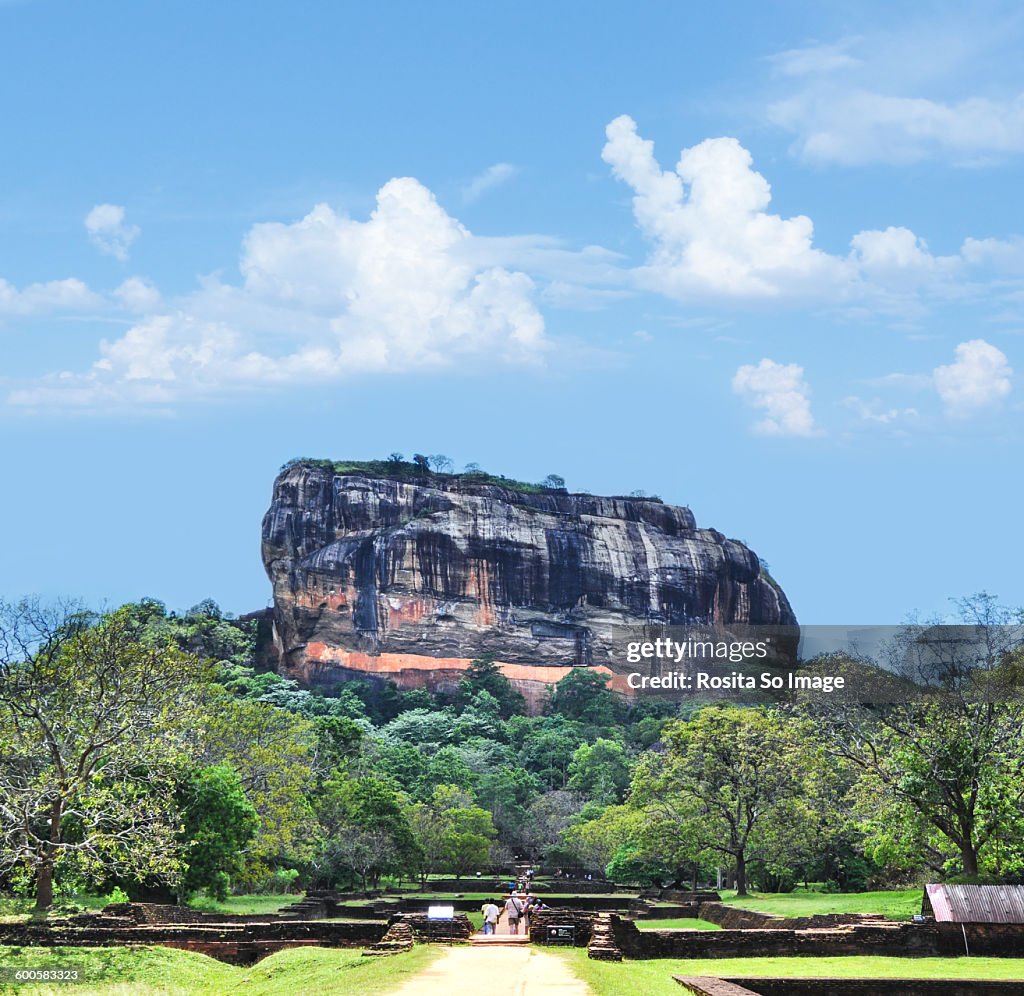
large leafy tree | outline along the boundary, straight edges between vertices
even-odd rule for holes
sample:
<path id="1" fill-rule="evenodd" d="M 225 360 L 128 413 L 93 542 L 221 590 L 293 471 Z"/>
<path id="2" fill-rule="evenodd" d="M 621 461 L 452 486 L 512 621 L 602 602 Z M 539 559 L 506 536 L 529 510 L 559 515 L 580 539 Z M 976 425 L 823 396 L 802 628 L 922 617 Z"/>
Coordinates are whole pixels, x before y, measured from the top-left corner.
<path id="1" fill-rule="evenodd" d="M 393 781 L 385 777 L 371 774 L 353 778 L 340 775 L 324 783 L 318 790 L 315 805 L 322 835 L 320 850 L 315 860 L 318 878 L 331 883 L 342 873 L 360 879 L 364 889 L 378 881 L 383 874 L 410 870 L 419 864 L 420 856 L 401 797 Z"/>
<path id="2" fill-rule="evenodd" d="M 627 850 L 637 851 L 647 818 L 641 810 L 627 805 L 606 806 L 592 819 L 576 821 L 564 831 L 563 840 L 566 849 L 584 868 L 603 872 L 617 853 Z"/>
<path id="3" fill-rule="evenodd" d="M 429 801 L 415 804 L 409 811 L 409 818 L 421 855 L 420 873 L 421 883 L 425 883 L 428 875 L 438 871 L 452 872 L 457 878 L 487 863 L 492 843 L 497 834 L 490 811 L 474 804 L 471 796 L 456 785 L 438 785 Z"/>
<path id="4" fill-rule="evenodd" d="M 195 758 L 202 766 L 229 765 L 238 773 L 243 790 L 259 815 L 259 831 L 247 855 L 247 873 L 255 882 L 277 862 L 293 863 L 311 858 L 317 834 L 316 819 L 310 804 L 310 793 L 315 784 L 319 764 L 335 760 L 332 747 L 323 745 L 322 732 L 314 723 L 270 704 L 234 697 L 216 686 L 209 686 L 194 704 L 189 716 L 189 733 Z"/>
<path id="5" fill-rule="evenodd" d="M 179 895 L 188 895 L 203 890 L 216 899 L 226 899 L 231 878 L 243 868 L 245 851 L 257 834 L 259 819 L 256 810 L 246 797 L 238 773 L 228 764 L 192 770 L 180 781 L 176 794 L 178 804 L 183 816 L 183 872 L 179 889 Z"/>
<path id="6" fill-rule="evenodd" d="M 487 692 L 497 703 L 501 717 L 506 719 L 513 715 L 523 713 L 525 709 L 525 701 L 522 695 L 514 689 L 511 683 L 501 672 L 493 656 L 485 656 L 471 662 L 459 683 L 457 699 L 460 705 L 467 705 L 481 692 Z"/>
<path id="7" fill-rule="evenodd" d="M 550 712 L 582 723 L 590 727 L 606 728 L 615 724 L 622 707 L 609 687 L 610 675 L 581 667 L 573 669 L 555 685 L 550 698 Z"/>
<path id="8" fill-rule="evenodd" d="M 599 737 L 594 744 L 581 744 L 574 753 L 569 769 L 568 788 L 582 793 L 595 802 L 602 804 L 620 803 L 629 784 L 630 773 L 625 751 L 620 743 Z"/>
<path id="9" fill-rule="evenodd" d="M 903 680 L 902 693 L 869 704 L 811 699 L 804 706 L 818 723 L 830 750 L 862 775 L 856 794 L 878 855 L 901 865 L 910 862 L 900 843 L 913 839 L 915 849 L 935 870 L 954 869 L 971 878 L 984 872 L 989 851 L 994 867 L 1006 862 L 1020 865 L 1024 825 L 1024 627 L 1021 612 L 1001 607 L 993 597 L 984 593 L 959 601 L 960 625 L 912 625 L 904 628 L 886 649 L 886 673 Z"/>
<path id="10" fill-rule="evenodd" d="M 505 840 L 517 844 L 521 842 L 521 831 L 528 818 L 528 807 L 540 792 L 539 779 L 524 768 L 516 766 L 503 766 L 482 776 L 475 790 L 477 801 L 491 813 L 494 823 Z"/>
<path id="11" fill-rule="evenodd" d="M 568 780 L 568 771 L 576 750 L 587 739 L 584 725 L 560 715 L 546 717 L 514 717 L 506 723 L 506 736 L 512 746 L 518 747 L 521 761 L 525 768 L 536 775 L 549 789 L 564 789 Z"/>
<path id="12" fill-rule="evenodd" d="M 53 904 L 55 876 L 65 867 L 94 878 L 107 874 L 140 877 L 150 875 L 173 882 L 180 872 L 175 839 L 180 828 L 172 797 L 174 766 L 183 755 L 182 704 L 195 698 L 205 670 L 198 659 L 149 631 L 129 606 L 99 617 L 69 605 L 46 606 L 35 600 L 0 605 L 0 865 L 20 867 L 35 880 L 37 909 L 45 910 Z"/>
<path id="13" fill-rule="evenodd" d="M 733 707 L 712 707 L 701 710 L 690 722 L 671 721 L 662 732 L 667 751 L 659 763 L 645 769 L 635 794 L 665 827 L 674 826 L 691 853 L 715 855 L 730 861 L 735 871 L 738 895 L 747 895 L 750 861 L 773 862 L 788 848 L 783 832 L 796 833 L 814 818 L 805 798 L 803 778 L 812 759 L 797 723 L 775 712 Z"/>

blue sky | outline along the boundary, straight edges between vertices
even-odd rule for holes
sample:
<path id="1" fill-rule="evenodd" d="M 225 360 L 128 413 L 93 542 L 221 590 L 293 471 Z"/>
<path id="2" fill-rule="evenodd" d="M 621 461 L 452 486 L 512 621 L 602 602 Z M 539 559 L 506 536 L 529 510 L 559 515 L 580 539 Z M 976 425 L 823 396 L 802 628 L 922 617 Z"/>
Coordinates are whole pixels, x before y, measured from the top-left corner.
<path id="1" fill-rule="evenodd" d="M 805 623 L 890 623 L 982 588 L 1022 605 L 1019 512 L 1024 312 L 1024 218 L 1019 191 L 1024 150 L 1024 15 L 1011 4 L 468 4 L 209 3 L 0 1 L 0 426 L 6 458 L 0 510 L 7 525 L 0 596 L 67 594 L 107 605 L 149 594 L 181 609 L 209 595 L 237 613 L 264 605 L 270 592 L 259 561 L 259 526 L 276 469 L 291 456 L 355 457 L 438 452 L 522 479 L 562 473 L 571 488 L 614 493 L 641 488 L 693 508 L 700 523 L 749 542 L 769 563 Z"/>

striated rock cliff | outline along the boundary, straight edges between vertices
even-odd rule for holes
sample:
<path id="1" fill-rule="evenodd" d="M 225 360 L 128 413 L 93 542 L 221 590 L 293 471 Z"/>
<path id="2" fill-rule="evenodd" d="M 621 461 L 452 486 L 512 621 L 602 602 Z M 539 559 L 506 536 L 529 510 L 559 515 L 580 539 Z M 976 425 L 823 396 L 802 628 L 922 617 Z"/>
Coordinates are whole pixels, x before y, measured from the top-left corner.
<path id="1" fill-rule="evenodd" d="M 747 547 L 711 529 L 697 529 L 691 510 L 650 499 L 593 496 L 552 490 L 529 492 L 464 476 L 428 474 L 396 477 L 334 471 L 317 462 L 287 467 L 275 481 L 272 503 L 263 521 L 262 556 L 273 587 L 275 641 L 283 670 L 312 685 L 363 672 L 387 675 L 404 687 L 442 687 L 455 681 L 471 659 L 490 653 L 530 701 L 574 665 L 607 666 L 613 627 L 700 623 L 794 624 L 795 618 L 784 593 L 761 569 L 758 557 Z"/>

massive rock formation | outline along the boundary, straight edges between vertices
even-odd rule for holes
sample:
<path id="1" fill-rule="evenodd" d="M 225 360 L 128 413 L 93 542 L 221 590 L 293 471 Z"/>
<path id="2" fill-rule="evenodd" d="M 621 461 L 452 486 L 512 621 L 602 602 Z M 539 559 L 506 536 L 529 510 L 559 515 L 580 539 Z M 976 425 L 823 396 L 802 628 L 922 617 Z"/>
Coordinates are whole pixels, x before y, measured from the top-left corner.
<path id="1" fill-rule="evenodd" d="M 552 490 L 529 492 L 463 475 L 339 473 L 312 461 L 285 468 L 275 482 L 272 502 L 263 522 L 263 560 L 274 589 L 274 638 L 283 670 L 312 685 L 366 672 L 391 677 L 404 687 L 441 687 L 454 682 L 471 660 L 490 653 L 508 676 L 531 700 L 575 665 L 607 667 L 614 627 L 643 627 L 651 623 L 792 624 L 796 621 L 784 593 L 762 569 L 758 557 L 746 546 L 712 529 L 697 529 L 691 510 L 651 499 L 595 496 Z"/>

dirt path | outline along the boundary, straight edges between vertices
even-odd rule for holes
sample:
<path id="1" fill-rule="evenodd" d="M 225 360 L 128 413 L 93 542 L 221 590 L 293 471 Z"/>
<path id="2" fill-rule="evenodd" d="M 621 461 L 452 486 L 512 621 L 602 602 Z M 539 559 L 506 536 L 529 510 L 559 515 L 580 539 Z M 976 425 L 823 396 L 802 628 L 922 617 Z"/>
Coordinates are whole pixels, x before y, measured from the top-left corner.
<path id="1" fill-rule="evenodd" d="M 396 990 L 394 996 L 459 996 L 476 993 L 499 993 L 503 996 L 532 996 L 536 994 L 550 994 L 554 996 L 590 996 L 589 987 L 574 976 L 566 964 L 556 956 L 531 946 L 517 947 L 452 947 L 428 968 Z"/>

